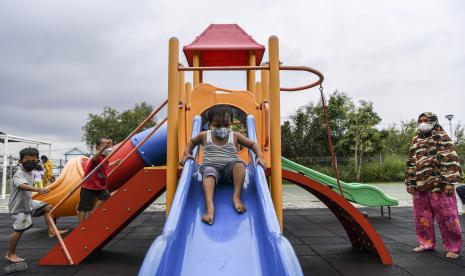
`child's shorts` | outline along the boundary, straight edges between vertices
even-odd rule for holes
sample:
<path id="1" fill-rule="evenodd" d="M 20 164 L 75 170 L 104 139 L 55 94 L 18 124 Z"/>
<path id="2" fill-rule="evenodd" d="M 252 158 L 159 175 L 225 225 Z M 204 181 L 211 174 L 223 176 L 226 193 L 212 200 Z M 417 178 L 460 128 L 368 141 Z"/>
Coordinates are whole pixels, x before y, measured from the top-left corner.
<path id="1" fill-rule="evenodd" d="M 84 188 L 81 188 L 80 195 L 80 201 L 77 210 L 86 212 L 91 211 L 94 205 L 95 199 L 97 199 L 103 201 L 107 200 L 110 196 L 110 194 L 108 190 L 107 189 L 103 190 L 92 190 Z"/>
<path id="2" fill-rule="evenodd" d="M 213 176 L 215 179 L 215 184 L 218 185 L 219 183 L 228 184 L 232 184 L 233 182 L 233 169 L 235 164 L 238 163 L 242 163 L 245 167 L 245 162 L 239 159 L 234 161 L 230 162 L 223 166 L 203 166 L 199 169 L 202 175 L 202 179 L 203 179 L 209 176 Z"/>
<path id="3" fill-rule="evenodd" d="M 24 212 L 16 213 L 12 214 L 12 222 L 14 231 L 18 232 L 22 232 L 32 227 L 33 225 L 32 221 L 32 217 L 37 217 L 43 215 L 45 212 L 45 207 L 49 205 L 48 204 L 44 202 L 35 200 L 32 200 L 31 205 L 31 212 Z"/>

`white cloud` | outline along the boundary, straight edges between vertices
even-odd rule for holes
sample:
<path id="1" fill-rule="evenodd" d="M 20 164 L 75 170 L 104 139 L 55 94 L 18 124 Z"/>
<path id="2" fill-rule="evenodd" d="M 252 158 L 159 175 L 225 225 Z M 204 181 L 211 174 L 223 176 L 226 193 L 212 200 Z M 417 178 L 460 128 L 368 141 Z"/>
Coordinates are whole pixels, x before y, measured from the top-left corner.
<path id="1" fill-rule="evenodd" d="M 456 114 L 456 121 L 465 121 L 464 100 L 462 89 L 465 85 L 465 55 L 464 49 L 465 2 L 457 0 L 453 1 L 341 1 L 155 1 L 15 1 L 0 1 L 0 96 L 0 129 L 22 136 L 47 138 L 53 142 L 79 144 L 82 135 L 81 128 L 88 112 L 98 112 L 107 105 L 125 109 L 143 100 L 156 105 L 166 98 L 167 43 L 170 36 L 179 37 L 181 46 L 188 44 L 211 23 L 238 23 L 259 42 L 266 46 L 268 37 L 274 33 L 280 37 L 281 60 L 288 65 L 309 65 L 325 73 L 325 90 L 327 94 L 337 89 L 347 93 L 356 100 L 361 99 L 372 100 L 385 125 L 410 119 L 427 110 L 434 111 L 442 118 L 447 113 Z M 282 95 L 282 114 L 285 118 L 306 101 L 318 101 L 318 90 Z M 235 89 L 245 86 L 244 74 L 207 73 L 205 79 L 215 84 Z M 310 80 L 306 75 L 285 73 L 281 76 L 283 86 L 302 85 Z"/>

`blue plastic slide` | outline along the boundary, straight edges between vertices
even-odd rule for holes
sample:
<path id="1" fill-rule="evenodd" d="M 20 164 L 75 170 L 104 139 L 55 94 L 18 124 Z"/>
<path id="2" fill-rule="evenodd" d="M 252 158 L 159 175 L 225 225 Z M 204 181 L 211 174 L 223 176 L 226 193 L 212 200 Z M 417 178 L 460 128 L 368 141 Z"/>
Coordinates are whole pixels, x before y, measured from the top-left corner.
<path id="1" fill-rule="evenodd" d="M 219 185 L 215 193 L 215 217 L 213 225 L 208 225 L 200 221 L 204 211 L 204 199 L 199 171 L 199 165 L 192 160 L 188 160 L 184 166 L 172 206 L 162 233 L 152 244 L 139 271 L 139 275 L 232 275 L 236 276 L 253 275 L 302 275 L 302 271 L 296 255 L 290 243 L 282 234 L 276 217 L 263 168 L 255 165 L 253 153 L 250 152 L 253 161 L 247 166 L 247 174 L 242 197 L 248 209 L 245 214 L 237 214 L 232 205 L 232 186 Z M 254 116 L 248 116 L 247 122 L 249 138 L 256 140 Z M 193 136 L 200 132 L 201 119 L 198 115 L 194 120 L 193 127 Z M 199 150 L 197 146 L 194 155 Z"/>

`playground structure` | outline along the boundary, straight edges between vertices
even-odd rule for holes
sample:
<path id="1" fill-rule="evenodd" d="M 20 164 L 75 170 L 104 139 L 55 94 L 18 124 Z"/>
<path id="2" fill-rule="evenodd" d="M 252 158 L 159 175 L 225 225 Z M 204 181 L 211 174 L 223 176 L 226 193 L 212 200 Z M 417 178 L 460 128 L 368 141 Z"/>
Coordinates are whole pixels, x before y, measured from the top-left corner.
<path id="1" fill-rule="evenodd" d="M 285 160 L 282 168 L 280 124 L 280 91 L 297 91 L 319 86 L 324 109 L 325 105 L 322 87 L 323 75 L 312 68 L 301 66 L 284 66 L 280 64 L 278 37 L 271 36 L 268 43 L 268 63 L 262 63 L 265 47 L 257 43 L 236 24 L 212 24 L 193 43 L 183 48 L 189 66 L 179 65 L 179 41 L 173 37 L 169 43 L 168 100 L 150 114 L 105 160 L 122 160 L 111 172 L 108 181 L 113 195 L 94 212 L 91 217 L 64 238 L 57 234 L 59 243 L 38 262 L 42 265 L 68 265 L 79 264 L 93 252 L 103 247 L 141 212 L 166 190 L 166 206 L 167 220 L 162 234 L 154 241 L 147 254 L 140 271 L 139 275 L 231 275 L 241 273 L 257 275 L 298 275 L 302 272 L 295 253 L 290 244 L 282 234 L 283 227 L 282 206 L 282 178 L 293 182 L 318 197 L 334 214 L 344 228 L 353 246 L 364 248 L 377 254 L 383 264 L 391 264 L 392 260 L 382 240 L 366 218 L 345 198 L 349 195 L 343 190 L 348 186 L 339 181 L 335 161 L 336 180 L 328 184 Z M 202 156 L 201 147 L 194 149 L 196 160 L 188 160 L 183 168 L 179 168 L 179 161 L 188 139 L 202 130 L 204 123 L 202 117 L 211 107 L 218 104 L 230 105 L 247 119 L 239 122 L 249 138 L 255 140 L 261 146 L 267 165 L 266 169 L 256 165 L 254 154 L 244 149 L 239 151 L 239 156 L 248 163 L 243 195 L 248 210 L 244 215 L 235 214 L 230 202 L 232 187 L 220 186 L 216 192 L 216 220 L 213 226 L 203 224 L 200 220 L 204 205 L 198 171 Z M 82 168 L 89 161 L 85 158 L 79 158 L 68 164 L 70 168 L 50 187 L 51 191 L 48 196 L 34 195 L 34 198 L 49 202 L 54 206 L 47 220 L 56 228 L 53 218 L 75 215 L 80 185 L 90 176 L 83 177 Z M 247 71 L 247 91 L 238 91 L 219 88 L 203 82 L 203 71 Z M 281 70 L 305 71 L 315 74 L 320 79 L 306 86 L 291 88 L 281 88 L 279 79 Z M 168 117 L 158 122 L 157 126 L 141 132 L 147 122 L 153 118 L 164 106 L 168 106 Z M 193 85 L 185 81 L 184 71 L 193 71 Z M 256 71 L 260 72 L 260 82 L 256 82 Z M 328 129 L 328 141 L 332 153 L 332 147 Z M 326 185 L 337 187 L 333 190 Z"/>

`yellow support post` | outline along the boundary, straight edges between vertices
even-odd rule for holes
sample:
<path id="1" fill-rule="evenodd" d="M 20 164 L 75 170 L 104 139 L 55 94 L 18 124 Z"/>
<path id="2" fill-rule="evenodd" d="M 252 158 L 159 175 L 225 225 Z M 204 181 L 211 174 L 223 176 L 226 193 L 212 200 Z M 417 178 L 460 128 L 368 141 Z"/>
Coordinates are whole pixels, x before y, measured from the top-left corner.
<path id="1" fill-rule="evenodd" d="M 186 108 L 184 113 L 185 119 L 185 139 L 187 140 L 183 141 L 187 144 L 191 137 L 191 135 L 192 134 L 188 133 L 188 124 L 192 124 L 192 122 L 187 122 L 187 118 L 188 118 L 187 114 L 190 110 L 191 106 L 191 102 L 192 84 L 188 82 L 184 84 L 185 88 L 184 87 L 185 94 L 185 106 Z"/>
<path id="2" fill-rule="evenodd" d="M 167 175 L 166 198 L 166 215 L 168 216 L 173 199 L 175 194 L 177 183 L 178 155 L 178 102 L 179 98 L 178 93 L 179 85 L 178 80 L 179 46 L 179 42 L 177 38 L 171 38 L 169 41 L 169 53 L 168 76 L 168 118 L 167 141 Z"/>
<path id="3" fill-rule="evenodd" d="M 255 87 L 255 71 L 253 70 L 248 70 L 247 73 L 247 90 L 253 93 L 254 93 Z M 254 66 L 256 65 L 256 61 L 255 54 L 253 51 L 250 51 L 249 54 L 249 66 Z"/>
<path id="4" fill-rule="evenodd" d="M 179 145 L 178 148 L 179 160 L 182 160 L 184 146 L 186 143 L 187 138 L 186 116 L 185 83 L 185 71 L 178 71 L 178 90 L 179 104 L 178 106 L 179 110 L 178 115 L 179 113 L 178 122 L 178 141 Z"/>
<path id="5" fill-rule="evenodd" d="M 269 71 L 267 70 L 261 70 L 261 82 L 262 92 L 261 90 L 262 95 L 261 97 L 262 101 L 267 100 L 269 100 Z M 267 65 L 266 63 L 261 65 L 263 65 L 263 66 Z"/>
<path id="6" fill-rule="evenodd" d="M 260 104 L 262 100 L 261 97 L 262 96 L 261 89 L 261 84 L 260 82 L 256 82 L 255 85 L 255 90 L 254 88 L 255 94 L 254 92 L 255 98 L 256 103 Z"/>
<path id="7" fill-rule="evenodd" d="M 183 103 L 184 104 L 186 103 L 185 86 L 185 72 L 183 71 L 179 71 L 178 74 L 178 91 L 179 101 Z"/>
<path id="8" fill-rule="evenodd" d="M 202 79 L 202 72 L 200 71 L 194 71 L 193 74 L 193 86 L 195 87 L 202 82 L 201 77 Z M 200 58 L 198 53 L 197 53 L 193 55 L 193 67 L 199 67 L 200 65 Z"/>
<path id="9" fill-rule="evenodd" d="M 185 84 L 185 98 L 187 107 L 190 107 L 191 103 L 191 99 L 192 85 L 192 84 L 188 82 L 186 83 Z"/>
<path id="10" fill-rule="evenodd" d="M 275 36 L 271 36 L 269 39 L 269 64 L 270 68 L 269 73 L 270 116 L 271 121 L 270 130 L 271 167 L 271 194 L 276 214 L 282 231 L 283 229 L 282 200 L 282 175 L 281 152 L 281 138 L 280 115 L 280 90 L 279 67 L 279 39 Z"/>
<path id="11" fill-rule="evenodd" d="M 261 77 L 260 75 L 261 81 L 261 93 L 262 95 L 261 97 L 262 105 L 265 101 L 269 102 L 269 71 L 267 70 L 261 70 Z M 264 137 L 267 135 L 266 130 L 265 123 L 265 110 L 263 106 L 262 108 L 262 126 L 264 126 L 262 132 Z M 267 179 L 268 185 L 271 192 L 271 177 L 269 176 L 268 175 Z M 263 63 L 262 66 L 268 65 L 267 63 Z M 263 152 L 267 149 L 263 148 Z M 270 140 L 271 142 L 271 138 L 270 136 Z"/>

